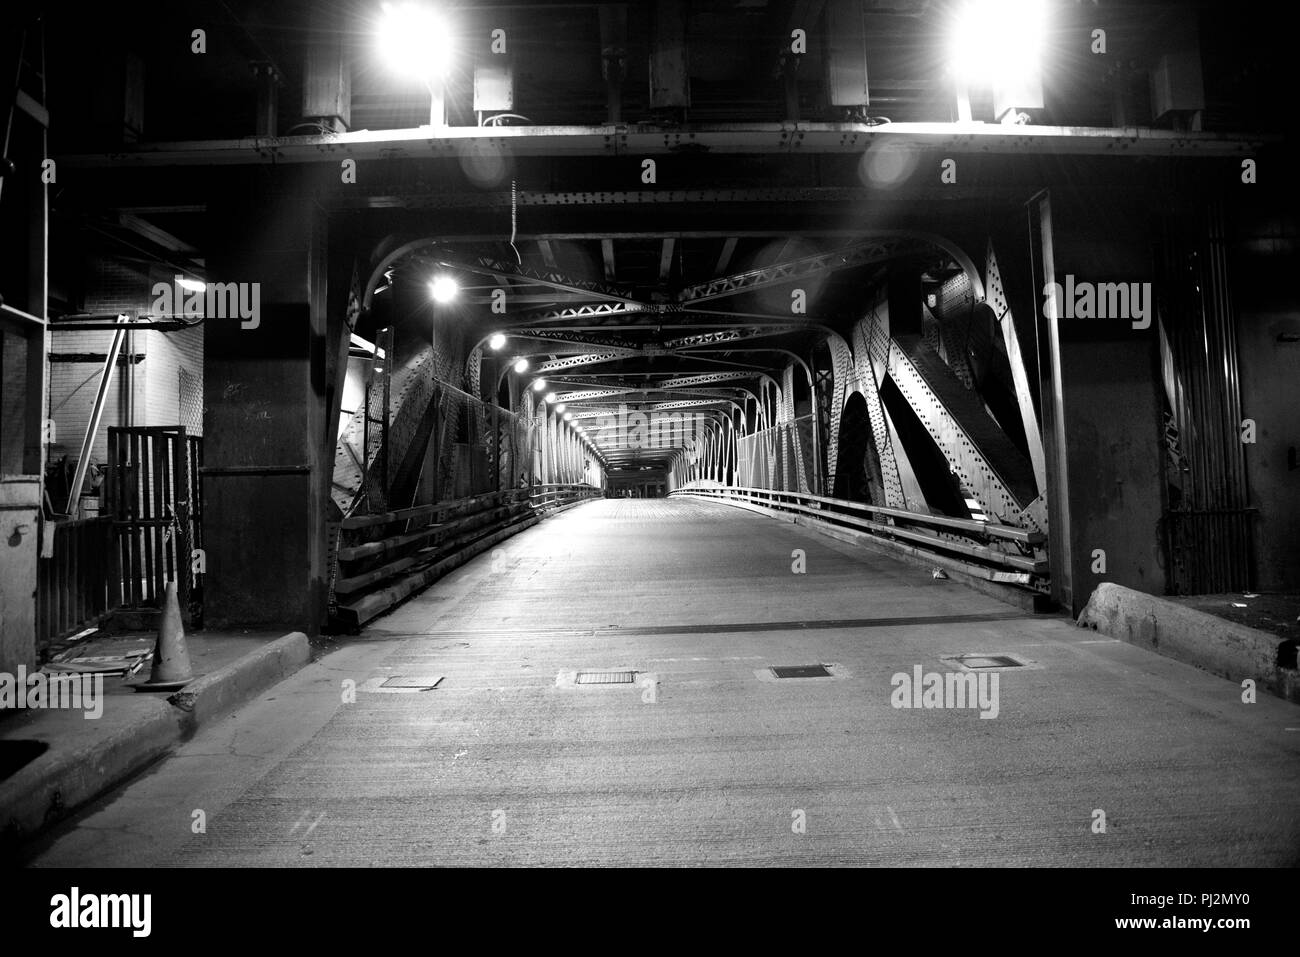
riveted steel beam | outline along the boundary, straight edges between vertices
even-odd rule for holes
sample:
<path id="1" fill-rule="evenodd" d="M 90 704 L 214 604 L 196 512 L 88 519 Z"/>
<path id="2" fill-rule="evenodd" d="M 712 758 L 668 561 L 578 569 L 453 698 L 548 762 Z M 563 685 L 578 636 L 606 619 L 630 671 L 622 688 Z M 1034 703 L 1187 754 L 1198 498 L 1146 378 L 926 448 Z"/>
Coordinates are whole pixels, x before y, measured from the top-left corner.
<path id="1" fill-rule="evenodd" d="M 444 250 L 434 249 L 427 256 L 444 267 L 460 269 L 499 279 L 517 278 L 532 284 L 626 304 L 639 304 L 634 296 L 626 289 L 600 281 L 571 276 L 557 270 L 539 270 L 520 264 L 499 260 L 484 256 L 460 259 L 446 254 Z"/>
<path id="2" fill-rule="evenodd" d="M 728 154 L 786 153 L 796 141 L 800 153 L 863 153 L 874 146 L 891 146 L 958 154 L 1022 154 L 1223 157 L 1249 156 L 1280 137 L 1125 127 L 1082 127 L 924 122 L 898 122 L 876 126 L 859 123 L 805 122 L 785 123 L 685 124 L 667 133 L 657 124 L 413 128 L 398 130 L 363 130 L 337 134 L 158 142 L 94 153 L 60 156 L 60 165 L 83 168 L 200 165 L 256 165 L 316 162 L 338 164 L 341 159 L 370 160 L 438 158 L 456 160 L 468 150 L 495 155 L 610 156 L 671 154 L 684 148 Z"/>
<path id="3" fill-rule="evenodd" d="M 830 272 L 881 262 L 904 255 L 934 252 L 934 247 L 929 242 L 907 234 L 887 234 L 826 252 L 811 255 L 711 280 L 685 288 L 677 296 L 683 304 L 722 298 Z"/>

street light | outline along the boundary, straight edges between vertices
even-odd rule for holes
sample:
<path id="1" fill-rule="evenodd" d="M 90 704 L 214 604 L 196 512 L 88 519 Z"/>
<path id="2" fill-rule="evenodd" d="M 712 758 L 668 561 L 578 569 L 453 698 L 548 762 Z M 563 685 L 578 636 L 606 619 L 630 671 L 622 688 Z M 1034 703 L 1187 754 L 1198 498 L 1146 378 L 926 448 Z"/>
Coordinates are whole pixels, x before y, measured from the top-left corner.
<path id="1" fill-rule="evenodd" d="M 429 283 L 430 293 L 435 302 L 442 304 L 448 303 L 455 299 L 459 292 L 459 285 L 452 277 L 441 274 Z"/>
<path id="2" fill-rule="evenodd" d="M 546 388 L 546 379 L 539 378 L 533 382 L 532 387 L 534 391 L 540 392 Z"/>
<path id="3" fill-rule="evenodd" d="M 431 94 L 431 126 L 445 126 L 444 79 L 453 62 L 453 44 L 447 21 L 425 4 L 407 1 L 399 3 L 384 3 L 377 31 L 378 50 L 381 57 L 395 70 L 405 75 L 417 77 L 425 83 Z"/>
<path id="4" fill-rule="evenodd" d="M 949 64 L 958 86 L 959 112 L 963 120 L 970 120 L 969 91 L 973 88 L 992 89 L 995 119 L 1007 120 L 1018 117 L 1018 109 L 1040 109 L 1044 106 L 1040 63 L 1046 28 L 1045 0 L 966 0 L 953 23 L 949 44 Z"/>
<path id="5" fill-rule="evenodd" d="M 521 374 L 525 373 L 529 367 L 529 361 L 525 358 L 518 358 L 513 366 L 514 372 Z"/>
<path id="6" fill-rule="evenodd" d="M 549 392 L 545 397 L 545 402 L 549 404 L 554 404 L 557 400 L 557 394 L 554 392 Z"/>
<path id="7" fill-rule="evenodd" d="M 495 351 L 499 351 L 505 344 L 508 338 L 502 333 L 498 332 L 491 336 L 488 343 L 490 348 Z"/>

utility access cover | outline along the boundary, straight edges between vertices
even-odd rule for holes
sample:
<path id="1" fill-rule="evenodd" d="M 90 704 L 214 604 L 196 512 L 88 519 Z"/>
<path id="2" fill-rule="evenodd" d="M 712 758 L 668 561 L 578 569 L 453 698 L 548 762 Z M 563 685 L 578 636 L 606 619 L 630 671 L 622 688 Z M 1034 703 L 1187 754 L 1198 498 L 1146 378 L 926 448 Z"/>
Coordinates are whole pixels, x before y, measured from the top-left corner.
<path id="1" fill-rule="evenodd" d="M 1007 656 L 999 655 L 962 655 L 953 659 L 971 670 L 976 670 L 1000 668 L 1024 667 L 1023 662 Z"/>
<path id="2" fill-rule="evenodd" d="M 387 688 L 395 688 L 415 690 L 431 690 L 437 687 L 444 677 L 440 675 L 396 675 L 385 680 L 380 687 Z"/>
<path id="3" fill-rule="evenodd" d="M 813 664 L 809 665 L 774 666 L 770 669 L 776 678 L 809 678 L 832 677 L 828 669 L 823 664 Z"/>
<path id="4" fill-rule="evenodd" d="M 605 672 L 580 672 L 576 677 L 576 684 L 582 685 L 599 684 L 629 684 L 634 683 L 635 672 L 630 671 L 609 671 Z"/>

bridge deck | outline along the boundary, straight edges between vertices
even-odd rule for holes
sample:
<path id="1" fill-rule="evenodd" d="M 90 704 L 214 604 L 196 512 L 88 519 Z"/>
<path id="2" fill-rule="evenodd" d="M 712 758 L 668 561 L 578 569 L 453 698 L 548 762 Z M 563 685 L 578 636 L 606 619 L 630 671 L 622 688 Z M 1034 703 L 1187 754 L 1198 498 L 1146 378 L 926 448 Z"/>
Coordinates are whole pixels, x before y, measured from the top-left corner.
<path id="1" fill-rule="evenodd" d="M 62 829 L 40 854 L 37 864 L 303 865 L 741 863 L 819 864 L 1262 865 L 1300 863 L 1300 740 L 1294 706 L 1267 696 L 1243 706 L 1237 685 L 1052 618 L 1034 617 L 958 585 L 799 528 L 724 505 L 682 500 L 604 500 L 576 507 L 520 534 L 446 578 L 301 672 Z M 1031 665 L 999 673 L 999 715 L 984 721 L 974 709 L 896 709 L 890 705 L 894 673 L 949 672 L 940 657 L 967 652 L 1017 655 Z M 405 693 L 370 690 L 391 676 L 444 675 L 437 690 Z M 773 679 L 771 665 L 829 664 L 830 678 Z M 578 670 L 637 672 L 628 685 L 575 685 Z M 207 813 L 207 834 L 190 833 L 195 808 Z M 794 549 L 805 551 L 807 574 L 791 573 Z M 355 703 L 340 703 L 347 679 L 359 685 Z M 1091 832 L 1096 809 L 1106 812 L 1106 834 Z"/>

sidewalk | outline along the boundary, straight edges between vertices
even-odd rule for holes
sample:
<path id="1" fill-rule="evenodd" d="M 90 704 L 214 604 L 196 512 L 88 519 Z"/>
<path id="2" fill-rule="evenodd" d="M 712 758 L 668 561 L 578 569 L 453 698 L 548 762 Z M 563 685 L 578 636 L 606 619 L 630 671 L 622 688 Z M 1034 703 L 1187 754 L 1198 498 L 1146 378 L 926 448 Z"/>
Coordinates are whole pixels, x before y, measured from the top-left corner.
<path id="1" fill-rule="evenodd" d="M 92 799 L 127 780 L 193 734 L 197 727 L 230 714 L 262 691 L 298 670 L 312 657 L 307 637 L 303 633 L 206 631 L 185 636 L 195 679 L 178 692 L 137 692 L 129 685 L 148 679 L 148 666 L 132 677 L 105 676 L 99 717 L 84 709 L 29 709 L 0 715 L 0 858 L 8 857 L 16 847 Z"/>
<path id="2" fill-rule="evenodd" d="M 1235 682 L 1253 679 L 1259 688 L 1290 701 L 1300 704 L 1300 673 L 1297 669 L 1297 637 L 1300 633 L 1293 619 L 1300 610 L 1295 595 L 1225 595 L 1182 597 L 1154 596 L 1106 582 L 1094 591 L 1078 619 L 1079 625 L 1192 665 Z"/>

